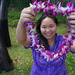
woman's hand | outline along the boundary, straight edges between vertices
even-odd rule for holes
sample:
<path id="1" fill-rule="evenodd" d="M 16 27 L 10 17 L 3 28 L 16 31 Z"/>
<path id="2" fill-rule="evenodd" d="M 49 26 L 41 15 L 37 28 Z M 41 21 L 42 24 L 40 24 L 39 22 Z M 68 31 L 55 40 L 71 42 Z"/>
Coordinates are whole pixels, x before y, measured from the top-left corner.
<path id="1" fill-rule="evenodd" d="M 32 22 L 36 16 L 36 14 L 32 8 L 30 7 L 26 8 L 24 8 L 21 13 L 20 18 L 20 20 L 18 20 L 22 23 L 20 24 L 24 24 L 24 22 Z"/>
<path id="2" fill-rule="evenodd" d="M 36 14 L 32 8 L 30 7 L 26 8 L 24 8 L 21 13 L 20 17 L 16 30 L 16 37 L 19 43 L 25 46 L 29 46 L 30 44 L 30 40 L 27 35 L 26 28 L 24 25 L 24 22 L 32 22 L 34 19 L 36 15 Z"/>
<path id="3" fill-rule="evenodd" d="M 74 29 L 75 29 L 75 12 L 73 12 L 68 15 L 70 16 L 67 16 L 67 18 L 70 25 L 71 23 L 71 28 Z M 75 39 L 73 42 L 73 45 L 71 45 L 71 51 L 74 52 L 75 52 Z"/>
<path id="4" fill-rule="evenodd" d="M 75 52 L 75 41 L 74 39 L 73 44 L 71 47 L 71 51 L 74 52 Z"/>
<path id="5" fill-rule="evenodd" d="M 75 12 L 72 12 L 68 15 L 70 16 L 67 16 L 68 21 L 72 28 L 75 29 Z"/>

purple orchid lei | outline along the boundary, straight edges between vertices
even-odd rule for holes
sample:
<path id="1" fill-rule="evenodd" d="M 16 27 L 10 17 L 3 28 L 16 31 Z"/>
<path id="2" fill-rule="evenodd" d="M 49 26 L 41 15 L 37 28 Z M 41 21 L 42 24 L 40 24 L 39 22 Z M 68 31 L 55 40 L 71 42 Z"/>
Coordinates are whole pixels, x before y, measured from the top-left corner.
<path id="1" fill-rule="evenodd" d="M 70 30 L 66 32 L 70 34 L 68 35 L 64 35 L 63 38 L 63 43 L 61 44 L 59 49 L 57 53 L 52 52 L 52 53 L 47 50 L 46 51 L 43 45 L 44 44 L 39 44 L 39 39 L 37 37 L 38 34 L 33 32 L 35 31 L 35 28 L 34 30 L 35 26 L 34 24 L 29 22 L 25 22 L 25 26 L 26 24 L 28 29 L 29 27 L 28 34 L 31 40 L 32 46 L 32 47 L 36 48 L 34 49 L 42 55 L 40 56 L 44 58 L 48 60 L 46 61 L 52 60 L 50 61 L 56 60 L 64 55 L 68 55 L 67 54 L 69 51 L 70 47 L 73 43 L 73 40 L 75 40 L 75 29 L 72 29 L 70 24 L 68 27 L 69 29 L 70 27 Z M 56 4 L 50 3 L 50 1 L 49 0 L 44 2 L 40 1 L 38 2 L 34 0 L 33 0 L 32 4 L 29 5 L 34 9 L 34 11 L 38 13 L 39 12 L 45 12 L 47 16 L 48 14 L 49 16 L 49 12 L 51 12 L 53 17 L 54 16 L 55 16 L 59 14 L 60 12 L 62 15 L 63 16 L 68 15 L 70 13 L 75 11 L 75 8 L 73 8 L 73 3 L 69 2 L 69 4 L 68 2 L 66 7 L 62 7 L 61 4 L 62 3 Z"/>

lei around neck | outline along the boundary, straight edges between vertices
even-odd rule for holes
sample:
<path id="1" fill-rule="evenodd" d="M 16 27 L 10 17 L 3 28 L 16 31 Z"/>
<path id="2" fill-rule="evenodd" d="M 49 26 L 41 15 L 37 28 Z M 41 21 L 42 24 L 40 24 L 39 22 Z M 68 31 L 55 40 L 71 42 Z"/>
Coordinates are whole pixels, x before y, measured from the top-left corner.
<path id="1" fill-rule="evenodd" d="M 42 57 L 48 61 L 50 60 L 51 61 L 56 60 L 64 55 L 68 55 L 66 54 L 68 53 L 70 48 L 73 43 L 73 40 L 75 40 L 75 29 L 72 29 L 70 24 L 68 27 L 70 30 L 66 32 L 70 35 L 64 35 L 62 41 L 63 39 L 63 43 L 60 45 L 57 53 L 51 52 L 48 51 L 50 50 L 46 50 L 43 45 L 44 44 L 39 44 L 39 39 L 37 37 L 38 33 L 34 33 L 35 29 L 33 28 L 35 28 L 34 23 L 30 22 L 32 23 L 28 22 L 25 22 L 25 24 L 23 24 L 28 26 L 26 27 L 31 29 L 28 31 L 28 34 L 31 40 L 32 46 L 33 47 L 35 48 L 36 52 L 39 52 L 41 57 Z M 45 12 L 47 16 L 48 15 L 50 14 L 48 13 L 52 13 L 52 16 L 55 16 L 59 14 L 60 12 L 62 15 L 63 16 L 70 14 L 70 13 L 75 11 L 75 8 L 73 8 L 74 4 L 70 2 L 66 4 L 68 5 L 66 7 L 62 7 L 60 2 L 57 6 L 57 4 L 50 3 L 50 1 L 49 0 L 44 2 L 41 1 L 37 2 L 38 1 L 33 1 L 31 5 L 30 3 L 30 7 L 32 7 L 33 8 L 35 12 L 39 13 L 40 12 Z"/>

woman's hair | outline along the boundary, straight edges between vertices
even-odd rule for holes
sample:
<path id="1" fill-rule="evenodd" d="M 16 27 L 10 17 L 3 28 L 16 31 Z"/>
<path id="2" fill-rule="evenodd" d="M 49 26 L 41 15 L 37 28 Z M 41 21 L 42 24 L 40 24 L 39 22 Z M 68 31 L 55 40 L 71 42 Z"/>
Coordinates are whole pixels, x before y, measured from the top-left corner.
<path id="1" fill-rule="evenodd" d="M 58 21 L 57 21 L 56 17 L 54 17 L 50 15 L 48 16 L 44 14 L 44 16 L 43 14 L 37 22 L 36 29 L 37 34 L 38 32 L 38 36 L 37 36 L 40 42 L 40 44 L 43 44 L 46 50 L 47 49 L 48 51 L 48 42 L 46 38 L 42 35 L 40 30 L 41 22 L 47 17 L 51 18 L 56 24 L 57 25 L 58 25 Z"/>

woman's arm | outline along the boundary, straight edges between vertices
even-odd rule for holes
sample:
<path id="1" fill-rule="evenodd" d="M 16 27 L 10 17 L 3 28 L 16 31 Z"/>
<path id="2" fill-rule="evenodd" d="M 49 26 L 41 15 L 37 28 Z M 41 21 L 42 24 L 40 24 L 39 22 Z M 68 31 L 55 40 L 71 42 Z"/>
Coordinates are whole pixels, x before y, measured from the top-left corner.
<path id="1" fill-rule="evenodd" d="M 68 17 L 67 15 L 68 22 L 72 25 L 72 29 L 75 29 L 75 12 L 72 12 Z M 73 42 L 73 45 L 71 45 L 71 51 L 74 52 L 75 52 L 75 39 Z"/>
<path id="2" fill-rule="evenodd" d="M 30 42 L 30 40 L 27 35 L 26 28 L 23 24 L 22 25 L 20 21 L 19 20 L 16 30 L 16 35 L 17 41 L 21 44 L 25 46 L 29 46 Z"/>
<path id="3" fill-rule="evenodd" d="M 30 7 L 26 8 L 25 8 L 22 10 L 20 18 L 16 29 L 16 35 L 17 41 L 21 44 L 25 46 L 29 46 L 30 44 L 30 40 L 28 36 L 27 35 L 27 30 L 25 24 L 24 26 L 24 22 L 32 22 L 36 15 L 35 14 L 32 8 Z"/>
<path id="4" fill-rule="evenodd" d="M 73 44 L 71 47 L 71 51 L 74 52 L 75 52 L 75 41 L 74 39 Z"/>

